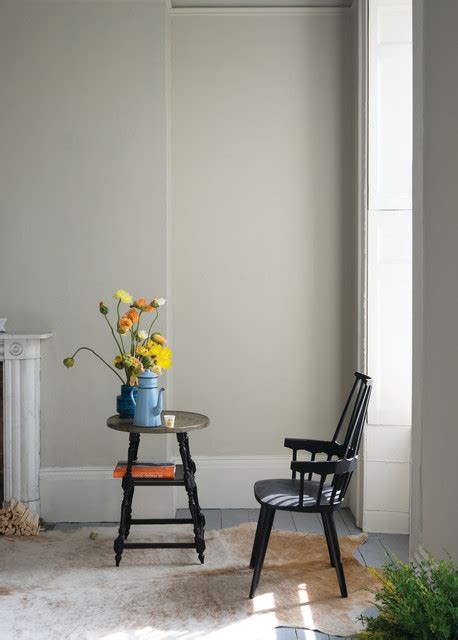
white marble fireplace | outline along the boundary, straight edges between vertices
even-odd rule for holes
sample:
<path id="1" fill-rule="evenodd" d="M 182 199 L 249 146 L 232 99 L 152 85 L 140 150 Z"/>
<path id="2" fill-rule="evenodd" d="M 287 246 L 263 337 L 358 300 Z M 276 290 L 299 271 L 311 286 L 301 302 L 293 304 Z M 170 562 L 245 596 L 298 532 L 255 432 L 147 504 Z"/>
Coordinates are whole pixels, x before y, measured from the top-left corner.
<path id="1" fill-rule="evenodd" d="M 21 500 L 35 512 L 40 514 L 40 488 L 39 483 L 40 461 L 40 354 L 41 340 L 51 337 L 52 333 L 0 333 L 0 362 L 3 362 L 3 431 L 4 465 L 4 500 L 8 501 L 14 498 Z"/>

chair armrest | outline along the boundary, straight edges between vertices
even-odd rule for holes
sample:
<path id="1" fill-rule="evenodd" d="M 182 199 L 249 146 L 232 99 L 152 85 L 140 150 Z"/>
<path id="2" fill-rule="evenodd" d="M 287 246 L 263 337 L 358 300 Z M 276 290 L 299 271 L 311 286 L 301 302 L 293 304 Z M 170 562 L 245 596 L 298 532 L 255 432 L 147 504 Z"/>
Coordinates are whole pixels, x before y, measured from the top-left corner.
<path id="1" fill-rule="evenodd" d="M 312 474 L 316 474 L 320 476 L 320 480 L 316 497 L 312 504 L 306 506 L 320 507 L 324 485 L 327 475 L 333 475 L 332 488 L 332 492 L 326 487 L 328 505 L 333 505 L 337 502 L 341 502 L 345 493 L 349 480 L 351 476 L 344 474 L 349 474 L 355 469 L 357 462 L 357 456 L 349 459 L 345 459 L 321 461 L 291 461 L 291 467 L 294 477 L 296 472 L 300 473 L 299 490 L 299 506 L 304 507 L 304 475 L 308 473 L 310 481 Z"/>
<path id="2" fill-rule="evenodd" d="M 342 475 L 346 473 L 351 472 L 355 469 L 357 462 L 357 456 L 349 459 L 345 459 L 324 461 L 292 461 L 290 465 L 291 470 L 295 472 L 299 472 L 302 478 L 306 474 L 316 474 L 325 477 L 328 475 Z"/>
<path id="3" fill-rule="evenodd" d="M 304 450 L 314 454 L 319 453 L 324 453 L 331 456 L 335 455 L 341 458 L 344 454 L 343 448 L 340 444 L 330 441 L 295 438 L 285 438 L 284 447 L 292 449 L 294 453 L 300 450 Z"/>

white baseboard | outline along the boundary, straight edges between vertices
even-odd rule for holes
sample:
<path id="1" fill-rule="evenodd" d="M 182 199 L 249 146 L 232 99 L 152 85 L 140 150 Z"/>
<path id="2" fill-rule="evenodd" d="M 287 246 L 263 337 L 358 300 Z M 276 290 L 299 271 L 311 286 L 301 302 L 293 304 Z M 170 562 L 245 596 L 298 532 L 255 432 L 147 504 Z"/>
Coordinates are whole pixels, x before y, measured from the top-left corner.
<path id="1" fill-rule="evenodd" d="M 253 486 L 256 481 L 265 478 L 289 478 L 291 473 L 290 468 L 291 455 L 273 455 L 271 456 L 220 456 L 216 457 L 200 456 L 194 458 L 197 468 L 196 478 L 199 492 L 199 500 L 203 508 L 249 508 L 258 506 L 253 493 Z M 176 491 L 176 504 L 178 508 L 188 506 L 186 494 L 179 486 Z"/>
<path id="2" fill-rule="evenodd" d="M 120 481 L 112 478 L 113 467 L 57 467 L 55 468 L 43 468 L 40 473 L 41 515 L 47 521 L 71 522 L 118 521 L 122 494 Z M 216 457 L 200 456 L 194 457 L 197 467 L 196 481 L 198 485 L 199 497 L 202 508 L 247 508 L 257 506 L 253 493 L 253 483 L 261 478 L 290 477 L 290 456 L 286 455 L 273 456 L 222 456 Z M 188 507 L 187 496 L 184 487 L 166 488 L 155 488 L 145 487 L 136 489 L 134 504 L 134 512 L 137 517 L 173 517 L 175 508 Z"/>
<path id="3" fill-rule="evenodd" d="M 409 534 L 409 514 L 401 512 L 379 511 L 373 511 L 365 510 L 363 516 L 363 529 L 365 532 L 384 533 Z"/>
<path id="4" fill-rule="evenodd" d="M 112 478 L 113 467 L 42 468 L 40 474 L 42 515 L 45 520 L 65 522 L 118 521 L 122 494 L 120 481 Z M 253 485 L 257 480 L 265 478 L 290 478 L 290 456 L 286 455 L 267 456 L 198 456 L 194 458 L 197 466 L 196 477 L 201 508 L 250 508 L 258 506 L 253 493 Z M 187 496 L 184 487 L 166 488 L 137 487 L 134 502 L 134 514 L 138 517 L 173 517 L 176 508 L 184 508 L 188 506 Z M 364 511 L 364 527 L 367 532 L 409 533 L 409 517 L 407 513 L 380 511 Z"/>
<path id="5" fill-rule="evenodd" d="M 115 522 L 119 521 L 122 494 L 121 481 L 113 478 L 113 467 L 58 467 L 56 468 L 41 468 L 40 475 L 41 515 L 47 522 Z M 175 510 L 175 497 L 173 488 L 163 487 L 152 489 L 145 487 L 137 487 L 134 502 L 134 516 L 139 517 L 173 517 Z"/>

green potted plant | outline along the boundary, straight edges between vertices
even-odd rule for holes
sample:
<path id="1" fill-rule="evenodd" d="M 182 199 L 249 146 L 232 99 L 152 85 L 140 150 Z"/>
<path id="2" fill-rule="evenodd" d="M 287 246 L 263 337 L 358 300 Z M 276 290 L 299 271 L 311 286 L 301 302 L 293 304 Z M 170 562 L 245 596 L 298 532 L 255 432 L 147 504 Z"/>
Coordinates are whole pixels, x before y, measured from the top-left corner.
<path id="1" fill-rule="evenodd" d="M 428 558 L 418 564 L 414 563 L 405 564 L 396 559 L 379 570 L 370 570 L 381 581 L 381 588 L 375 592 L 376 607 L 379 611 L 378 617 L 361 616 L 361 620 L 366 626 L 365 630 L 357 634 L 356 638 L 369 640 L 458 640 L 458 566 L 451 560 L 437 560 L 428 555 Z"/>

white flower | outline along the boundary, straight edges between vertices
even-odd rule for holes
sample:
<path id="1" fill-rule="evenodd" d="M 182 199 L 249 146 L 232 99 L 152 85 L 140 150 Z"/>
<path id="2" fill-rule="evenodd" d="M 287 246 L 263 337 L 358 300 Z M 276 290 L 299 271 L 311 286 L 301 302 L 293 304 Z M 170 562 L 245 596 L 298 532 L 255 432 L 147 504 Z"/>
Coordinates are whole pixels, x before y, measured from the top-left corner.
<path id="1" fill-rule="evenodd" d="M 144 330 L 139 330 L 137 333 L 138 339 L 142 341 L 147 339 L 148 337 L 148 333 Z"/>
<path id="2" fill-rule="evenodd" d="M 155 307 L 159 307 L 162 306 L 166 303 L 166 299 L 164 298 L 153 299 L 152 305 Z"/>

